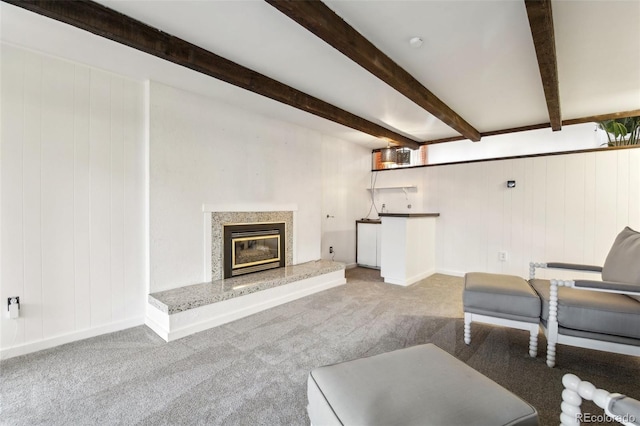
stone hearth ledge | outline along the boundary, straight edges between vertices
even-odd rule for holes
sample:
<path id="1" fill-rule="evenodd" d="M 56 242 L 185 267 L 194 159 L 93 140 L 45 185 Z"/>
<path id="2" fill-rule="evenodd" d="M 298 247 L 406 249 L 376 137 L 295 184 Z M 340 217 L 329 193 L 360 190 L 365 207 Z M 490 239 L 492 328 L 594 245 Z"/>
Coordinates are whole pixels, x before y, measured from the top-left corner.
<path id="1" fill-rule="evenodd" d="M 344 276 L 345 264 L 326 260 L 319 260 L 251 274 L 192 285 L 150 294 L 148 298 L 148 305 L 145 323 L 167 342 L 200 331 L 217 326 L 295 299 L 346 283 Z"/>

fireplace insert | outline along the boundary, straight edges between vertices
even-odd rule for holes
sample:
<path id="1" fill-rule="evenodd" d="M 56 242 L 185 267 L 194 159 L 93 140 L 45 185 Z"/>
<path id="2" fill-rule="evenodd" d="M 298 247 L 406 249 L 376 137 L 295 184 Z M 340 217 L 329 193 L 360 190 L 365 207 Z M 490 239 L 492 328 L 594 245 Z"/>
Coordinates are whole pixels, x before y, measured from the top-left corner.
<path id="1" fill-rule="evenodd" d="M 224 279 L 236 276 L 285 266 L 285 222 L 276 223 L 239 224 L 231 225 L 224 225 L 224 248 L 223 252 L 224 266 Z"/>

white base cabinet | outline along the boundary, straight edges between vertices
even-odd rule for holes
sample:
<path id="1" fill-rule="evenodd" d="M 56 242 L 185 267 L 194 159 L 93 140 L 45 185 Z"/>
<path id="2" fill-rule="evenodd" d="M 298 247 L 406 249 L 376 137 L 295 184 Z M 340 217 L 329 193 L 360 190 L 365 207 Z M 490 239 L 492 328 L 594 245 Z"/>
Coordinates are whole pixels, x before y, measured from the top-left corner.
<path id="1" fill-rule="evenodd" d="M 358 266 L 380 269 L 381 261 L 381 224 L 377 221 L 356 221 L 357 244 L 356 249 L 357 257 L 356 262 Z"/>

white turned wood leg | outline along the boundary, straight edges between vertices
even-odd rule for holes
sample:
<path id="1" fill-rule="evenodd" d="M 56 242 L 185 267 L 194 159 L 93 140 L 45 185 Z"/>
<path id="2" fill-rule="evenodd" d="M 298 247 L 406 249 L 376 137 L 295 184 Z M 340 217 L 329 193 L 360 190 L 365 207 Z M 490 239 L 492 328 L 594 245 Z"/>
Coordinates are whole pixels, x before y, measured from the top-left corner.
<path id="1" fill-rule="evenodd" d="M 464 321 L 464 340 L 465 344 L 469 345 L 471 341 L 471 327 L 472 315 L 469 313 L 465 312 Z"/>
<path id="2" fill-rule="evenodd" d="M 547 352 L 547 359 L 546 364 L 547 362 L 548 367 L 552 368 L 555 366 L 556 354 L 556 346 L 555 342 L 550 342 L 548 343 Z"/>
<path id="3" fill-rule="evenodd" d="M 558 290 L 559 280 L 551 280 L 550 285 L 550 290 L 549 313 L 547 330 L 548 328 L 547 338 L 548 342 L 547 351 L 547 365 L 551 368 L 555 366 L 556 354 L 556 345 L 558 338 L 558 324 L 557 320 L 558 304 Z"/>
<path id="4" fill-rule="evenodd" d="M 538 327 L 536 324 L 535 329 L 533 327 L 530 331 L 529 352 L 530 357 L 536 358 L 535 357 L 537 356 L 538 340 Z"/>

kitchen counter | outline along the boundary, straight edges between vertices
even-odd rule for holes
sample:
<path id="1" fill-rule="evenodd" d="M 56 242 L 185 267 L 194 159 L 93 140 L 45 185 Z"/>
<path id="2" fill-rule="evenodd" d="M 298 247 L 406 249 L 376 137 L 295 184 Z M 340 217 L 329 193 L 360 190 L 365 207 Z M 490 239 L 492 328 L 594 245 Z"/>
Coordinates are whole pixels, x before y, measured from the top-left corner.
<path id="1" fill-rule="evenodd" d="M 363 219 L 359 220 L 356 220 L 356 223 L 362 223 L 366 224 L 370 223 L 371 224 L 381 224 L 381 220 L 379 219 Z"/>
<path id="2" fill-rule="evenodd" d="M 379 213 L 378 216 L 381 217 L 396 217 L 409 218 L 430 217 L 438 217 L 441 215 L 438 213 Z"/>

